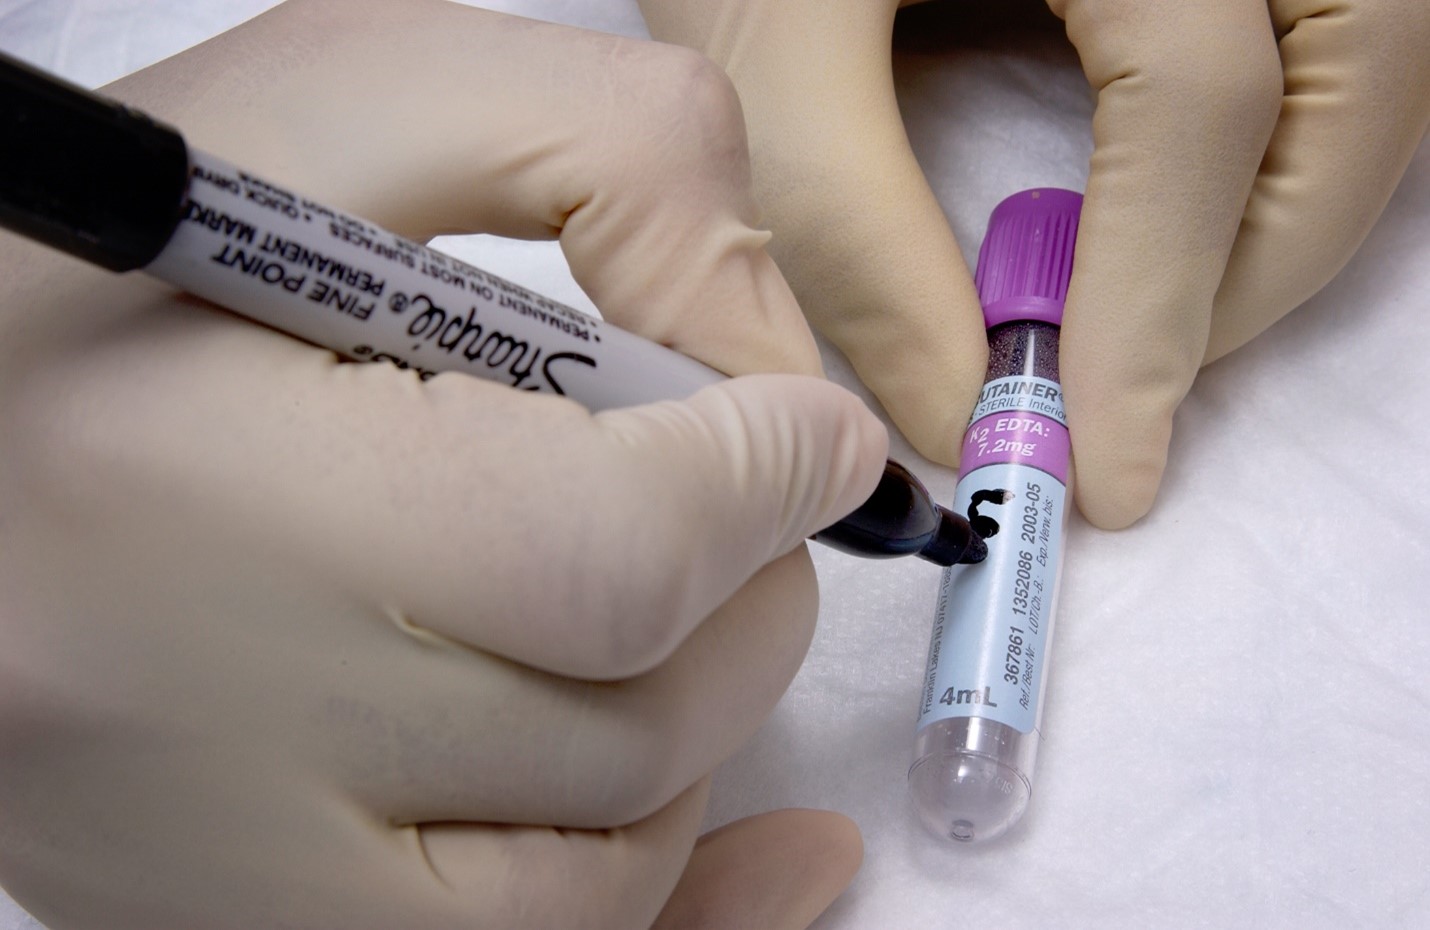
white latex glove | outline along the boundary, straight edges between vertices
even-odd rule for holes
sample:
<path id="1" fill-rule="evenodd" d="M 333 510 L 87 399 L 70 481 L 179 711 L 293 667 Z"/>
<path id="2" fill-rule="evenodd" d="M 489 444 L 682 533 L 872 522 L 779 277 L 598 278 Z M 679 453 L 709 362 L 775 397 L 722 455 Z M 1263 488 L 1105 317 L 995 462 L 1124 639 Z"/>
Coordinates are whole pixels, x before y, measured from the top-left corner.
<path id="1" fill-rule="evenodd" d="M 815 576 L 801 540 L 860 504 L 881 475 L 888 435 L 855 397 L 817 377 L 773 374 L 736 378 L 680 401 L 591 416 L 572 402 L 447 374 L 424 383 L 392 366 L 349 363 L 133 276 L 112 277 L 0 233 L 0 828 L 0 884 L 53 930 L 341 928 L 805 927 L 848 882 L 860 858 L 857 831 L 838 815 L 788 811 L 738 823 L 694 846 L 710 772 L 766 717 L 801 661 L 816 615 Z M 721 72 L 693 53 L 425 0 L 297 0 L 207 44 L 121 82 L 107 91 L 183 129 L 191 144 L 413 237 L 470 230 L 560 236 L 576 276 L 610 319 L 731 371 L 819 369 L 811 335 L 756 231 L 738 105 Z"/>
<path id="2" fill-rule="evenodd" d="M 1140 0 L 1051 0 L 1097 93 L 1093 155 L 1063 333 L 1061 371 L 1078 472 L 1077 500 L 1086 517 L 1105 528 L 1128 525 L 1150 509 L 1165 466 L 1173 416 L 1200 366 L 1241 346 L 1325 285 L 1356 250 L 1389 199 L 1430 119 L 1430 5 L 1422 0 L 1241 0 L 1213 3 L 1147 3 Z M 813 323 L 838 344 L 917 449 L 951 465 L 984 372 L 984 337 L 969 273 L 906 140 L 891 78 L 890 39 L 898 0 L 640 0 L 652 35 L 702 50 L 727 69 L 740 93 L 749 129 L 757 192 L 775 236 L 771 249 Z"/>

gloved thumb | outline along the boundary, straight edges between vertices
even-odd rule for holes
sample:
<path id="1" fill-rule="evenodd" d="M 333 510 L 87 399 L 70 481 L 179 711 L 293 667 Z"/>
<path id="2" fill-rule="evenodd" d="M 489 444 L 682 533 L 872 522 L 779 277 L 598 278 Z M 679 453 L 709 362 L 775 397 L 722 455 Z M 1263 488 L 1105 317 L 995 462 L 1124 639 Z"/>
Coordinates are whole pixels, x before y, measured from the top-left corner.
<path id="1" fill-rule="evenodd" d="M 413 514 L 411 500 L 368 494 L 394 510 L 351 520 L 338 499 L 319 526 L 330 547 L 334 537 L 353 552 L 334 556 L 355 570 L 350 582 L 404 608 L 429 630 L 535 667 L 586 679 L 621 679 L 657 666 L 708 616 L 766 564 L 798 547 L 806 537 L 840 519 L 866 500 L 883 472 L 888 442 L 885 427 L 853 394 L 820 378 L 790 375 L 750 375 L 709 386 L 687 399 L 591 414 L 565 399 L 521 393 L 460 376 L 442 375 L 423 386 L 427 402 L 389 411 L 405 419 L 404 429 L 441 437 L 441 454 L 392 462 L 405 481 L 426 488 L 434 506 Z M 373 412 L 385 404 L 357 399 L 374 431 L 385 428 Z M 403 552 L 399 572 L 365 553 Z M 472 609 L 476 602 L 506 605 L 500 613 Z"/>
<path id="2" fill-rule="evenodd" d="M 841 815 L 826 811 L 789 809 L 769 812 L 736 821 L 699 838 L 685 871 L 652 930 L 718 930 L 737 927 L 757 927 L 766 930 L 805 930 L 850 883 L 862 860 L 862 842 L 856 825 Z"/>
<path id="3" fill-rule="evenodd" d="M 585 461 L 597 485 L 606 489 L 587 519 L 595 537 L 584 546 L 609 553 L 611 572 L 626 571 L 625 584 L 598 602 L 584 601 L 587 610 L 615 625 L 633 622 L 643 613 L 657 628 L 629 631 L 619 640 L 645 645 L 617 667 L 584 669 L 587 675 L 623 674 L 660 663 L 697 625 L 767 563 L 799 547 L 809 535 L 836 522 L 865 501 L 881 476 L 889 446 L 885 426 L 852 394 L 819 378 L 760 374 L 732 380 L 702 390 L 687 401 L 610 411 L 597 415 Z M 646 606 L 641 612 L 627 610 L 631 597 Z M 592 651 L 571 652 L 569 661 L 580 662 Z"/>

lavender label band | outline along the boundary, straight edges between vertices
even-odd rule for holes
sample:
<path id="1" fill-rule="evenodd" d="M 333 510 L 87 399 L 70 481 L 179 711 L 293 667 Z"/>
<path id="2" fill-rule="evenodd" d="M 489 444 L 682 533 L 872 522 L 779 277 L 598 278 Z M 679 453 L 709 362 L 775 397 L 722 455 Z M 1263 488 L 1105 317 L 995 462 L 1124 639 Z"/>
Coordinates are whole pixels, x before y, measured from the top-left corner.
<path id="1" fill-rule="evenodd" d="M 1060 386 L 1054 381 L 1037 377 L 1016 376 L 996 379 L 985 386 L 964 439 L 961 458 L 963 476 L 986 466 L 1004 464 L 1023 464 L 1045 472 L 1065 486 L 1067 481 L 1067 468 L 1070 457 L 1070 442 L 1062 405 Z"/>

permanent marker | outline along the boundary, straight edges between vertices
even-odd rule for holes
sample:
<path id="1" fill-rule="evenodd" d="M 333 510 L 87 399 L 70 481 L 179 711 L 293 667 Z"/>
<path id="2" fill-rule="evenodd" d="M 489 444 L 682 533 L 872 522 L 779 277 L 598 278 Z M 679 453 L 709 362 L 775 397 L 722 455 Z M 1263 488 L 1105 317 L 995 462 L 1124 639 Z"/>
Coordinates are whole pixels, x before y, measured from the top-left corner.
<path id="1" fill-rule="evenodd" d="M 594 411 L 684 397 L 724 376 L 698 362 L 274 183 L 187 146 L 178 132 L 134 111 L 0 54 L 0 226 L 115 272 L 139 269 L 218 305 L 353 360 L 386 361 L 426 378 L 440 371 L 459 371 L 527 390 L 566 394 Z M 934 503 L 923 485 L 899 464 L 890 461 L 874 493 L 858 510 L 813 538 L 849 553 L 874 558 L 915 554 L 941 565 L 981 561 L 988 550 L 964 517 Z"/>

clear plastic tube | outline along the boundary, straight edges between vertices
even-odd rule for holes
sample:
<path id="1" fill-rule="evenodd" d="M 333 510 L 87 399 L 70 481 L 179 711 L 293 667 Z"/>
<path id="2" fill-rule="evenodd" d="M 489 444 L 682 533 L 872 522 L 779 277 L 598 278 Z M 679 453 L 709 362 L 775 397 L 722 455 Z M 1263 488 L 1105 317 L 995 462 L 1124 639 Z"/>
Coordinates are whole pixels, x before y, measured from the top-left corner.
<path id="1" fill-rule="evenodd" d="M 1041 727 L 1041 713 L 1066 517 L 1066 429 L 1058 420 L 1022 407 L 991 412 L 974 420 L 965 437 L 965 460 L 977 466 L 959 481 L 954 507 L 971 510 L 977 529 L 988 534 L 989 559 L 975 571 L 946 570 L 940 594 L 910 782 L 915 808 L 924 824 L 936 834 L 966 843 L 1001 835 L 1023 815 L 1029 801 Z M 1062 412 L 1057 386 L 1057 326 L 1020 321 L 997 327 L 990 335 L 989 400 L 984 404 L 1041 402 Z M 1061 458 L 1063 480 L 1036 466 L 1017 462 L 1059 442 L 1053 431 L 1061 431 L 1061 446 L 1050 450 L 1052 458 Z"/>
<path id="2" fill-rule="evenodd" d="M 974 528 L 987 542 L 988 556 L 984 564 L 946 569 L 937 605 L 909 782 L 912 803 L 920 821 L 937 836 L 965 843 L 997 838 L 1020 819 L 1028 807 L 1041 734 L 1041 717 L 1070 496 L 1069 442 L 1059 383 L 1058 335 L 1080 199 L 1070 192 L 1045 189 L 1017 194 L 996 209 L 979 265 L 979 286 L 989 327 L 989 365 L 984 389 L 964 437 L 960 475 L 952 509 L 967 512 Z M 989 248 L 1001 219 L 1000 242 Z"/>

